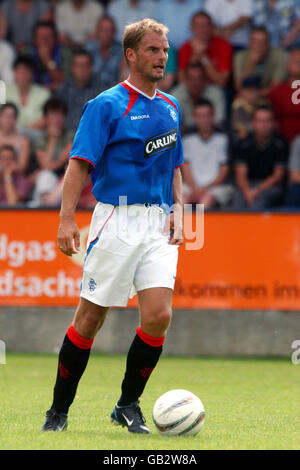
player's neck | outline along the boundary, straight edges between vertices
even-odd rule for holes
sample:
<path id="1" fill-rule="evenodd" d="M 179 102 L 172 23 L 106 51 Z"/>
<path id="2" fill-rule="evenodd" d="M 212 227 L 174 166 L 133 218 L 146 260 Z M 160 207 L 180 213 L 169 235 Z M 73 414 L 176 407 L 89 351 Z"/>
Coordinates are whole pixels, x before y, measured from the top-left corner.
<path id="1" fill-rule="evenodd" d="M 153 98 L 156 92 L 157 82 L 151 82 L 144 79 L 146 78 L 134 75 L 131 73 L 127 79 L 127 82 L 134 87 L 142 92 L 150 98 Z"/>

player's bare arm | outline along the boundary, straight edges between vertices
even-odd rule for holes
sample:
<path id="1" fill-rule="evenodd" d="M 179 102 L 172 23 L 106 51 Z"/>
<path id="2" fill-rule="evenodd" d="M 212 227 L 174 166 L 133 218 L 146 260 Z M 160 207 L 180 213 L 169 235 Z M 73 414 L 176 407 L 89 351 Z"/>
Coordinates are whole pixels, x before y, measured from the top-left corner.
<path id="1" fill-rule="evenodd" d="M 75 159 L 70 159 L 64 180 L 60 216 L 60 223 L 58 231 L 58 246 L 61 251 L 68 256 L 71 256 L 79 251 L 80 247 L 80 236 L 78 228 L 75 221 L 75 212 L 79 198 L 87 178 L 89 168 L 89 164 L 83 160 Z"/>
<path id="2" fill-rule="evenodd" d="M 169 243 L 173 245 L 182 245 L 184 241 L 183 236 L 183 206 L 182 183 L 182 177 L 180 168 L 175 168 L 174 178 L 173 183 L 173 198 L 174 202 L 173 207 L 173 213 L 171 214 L 169 223 L 170 227 L 170 232 L 171 234 Z"/>

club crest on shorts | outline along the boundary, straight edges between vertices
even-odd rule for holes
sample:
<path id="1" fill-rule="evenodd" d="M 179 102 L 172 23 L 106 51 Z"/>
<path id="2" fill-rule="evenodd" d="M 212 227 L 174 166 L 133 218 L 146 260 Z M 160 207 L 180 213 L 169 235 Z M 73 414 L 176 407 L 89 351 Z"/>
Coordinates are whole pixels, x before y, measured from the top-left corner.
<path id="1" fill-rule="evenodd" d="M 89 284 L 89 291 L 91 292 L 95 291 L 97 284 L 94 279 L 90 278 L 89 282 L 88 286 Z"/>

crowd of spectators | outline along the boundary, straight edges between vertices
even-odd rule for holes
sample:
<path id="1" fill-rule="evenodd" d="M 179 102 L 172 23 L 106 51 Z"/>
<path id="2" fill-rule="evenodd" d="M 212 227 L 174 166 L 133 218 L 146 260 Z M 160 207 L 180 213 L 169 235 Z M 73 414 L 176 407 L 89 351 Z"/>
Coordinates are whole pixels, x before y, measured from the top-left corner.
<path id="1" fill-rule="evenodd" d="M 179 101 L 182 111 L 182 131 L 185 162 L 183 173 L 185 203 L 203 203 L 207 209 L 260 210 L 281 207 L 300 208 L 300 91 L 300 34 L 300 0 L 26 0 L 0 0 L 0 81 L 5 82 L 6 100 L 0 108 L 0 206 L 55 207 L 60 206 L 63 178 L 73 138 L 85 103 L 106 89 L 125 79 L 128 72 L 121 41 L 125 25 L 149 17 L 168 25 L 170 49 L 165 76 L 158 86 L 161 90 L 174 95 Z M 91 182 L 89 177 L 79 202 L 79 207 L 92 208 L 96 202 L 91 192 Z"/>

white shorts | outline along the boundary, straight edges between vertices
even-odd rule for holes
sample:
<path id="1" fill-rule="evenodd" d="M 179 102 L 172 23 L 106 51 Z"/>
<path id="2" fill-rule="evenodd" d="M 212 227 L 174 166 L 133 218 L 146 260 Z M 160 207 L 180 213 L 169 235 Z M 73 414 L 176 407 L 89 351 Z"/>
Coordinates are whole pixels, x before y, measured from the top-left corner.
<path id="1" fill-rule="evenodd" d="M 125 307 L 129 299 L 142 290 L 155 287 L 163 287 L 174 289 L 178 255 L 178 246 L 168 244 L 169 236 L 162 233 L 167 215 L 157 206 L 134 205 L 130 206 L 115 206 L 99 202 L 95 207 L 91 223 L 87 245 L 87 250 L 83 268 L 83 274 L 80 296 L 100 306 L 114 306 Z"/>

